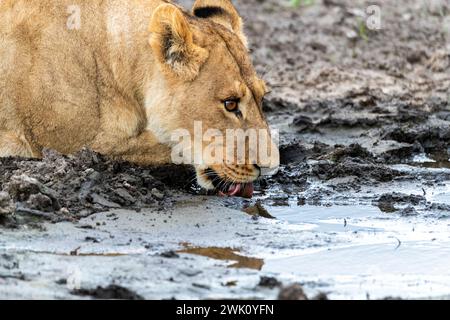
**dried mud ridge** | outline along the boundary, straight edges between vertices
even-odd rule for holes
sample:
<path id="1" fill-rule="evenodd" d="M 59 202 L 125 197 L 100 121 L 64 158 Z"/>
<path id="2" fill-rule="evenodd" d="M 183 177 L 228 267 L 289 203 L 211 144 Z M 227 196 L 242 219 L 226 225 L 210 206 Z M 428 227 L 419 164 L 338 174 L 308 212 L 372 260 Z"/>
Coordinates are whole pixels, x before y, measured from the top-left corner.
<path id="1" fill-rule="evenodd" d="M 67 157 L 50 150 L 45 150 L 43 160 L 15 159 L 0 159 L 0 224 L 9 227 L 14 227 L 20 224 L 32 224 L 39 221 L 48 220 L 55 222 L 66 220 L 76 220 L 94 213 L 120 208 L 140 210 L 144 208 L 155 208 L 163 210 L 171 206 L 170 197 L 179 190 L 191 188 L 187 182 L 192 180 L 193 173 L 189 168 L 168 166 L 159 168 L 135 166 L 131 164 L 113 161 L 94 152 L 88 150 L 84 150 L 73 156 Z"/>
<path id="2" fill-rule="evenodd" d="M 354 199 L 360 190 L 371 191 L 371 201 L 375 205 L 386 202 L 378 187 L 392 185 L 400 181 L 410 182 L 410 186 L 423 184 L 434 186 L 449 178 L 448 173 L 423 170 L 416 172 L 394 169 L 390 165 L 405 164 L 430 168 L 449 168 L 450 124 L 450 49 L 449 45 L 450 11 L 447 2 L 436 2 L 434 6 L 421 1 L 402 1 L 402 5 L 386 1 L 378 3 L 382 11 L 382 28 L 378 31 L 361 28 L 366 17 L 365 8 L 375 3 L 368 1 L 321 1 L 295 9 L 273 0 L 238 1 L 238 5 L 245 18 L 248 36 L 256 68 L 273 89 L 264 106 L 271 124 L 281 130 L 281 143 L 282 169 L 276 176 L 261 182 L 261 192 L 268 187 L 281 192 L 269 192 L 270 199 L 274 204 L 287 205 L 287 198 L 300 194 L 299 204 L 321 204 L 340 200 L 345 203 L 355 203 Z M 414 156 L 426 154 L 435 161 L 418 165 L 413 161 Z M 444 204 L 409 204 L 413 206 L 438 207 L 445 212 Z M 391 206 L 407 205 L 393 200 Z"/>
<path id="3" fill-rule="evenodd" d="M 349 192 L 359 192 L 362 187 L 379 187 L 401 181 L 419 184 L 436 185 L 450 178 L 450 174 L 441 170 L 435 172 L 429 168 L 449 168 L 450 126 L 450 107 L 447 101 L 435 98 L 419 104 L 412 99 L 385 95 L 375 91 L 366 90 L 356 93 L 350 93 L 345 97 L 331 100 L 313 101 L 297 105 L 281 104 L 277 109 L 278 100 L 269 102 L 273 111 L 268 112 L 269 118 L 276 119 L 280 117 L 289 118 L 289 128 L 282 135 L 281 148 L 281 169 L 277 175 L 260 182 L 260 191 L 267 187 L 282 189 L 284 196 L 273 195 L 269 198 L 277 204 L 286 205 L 287 197 L 301 193 L 307 194 L 307 198 L 299 198 L 299 204 L 319 204 L 322 198 L 338 197 Z M 414 196 L 393 194 L 373 194 L 376 198 L 373 202 L 385 211 L 396 211 L 394 204 L 422 205 L 443 211 L 448 209 L 444 204 L 427 204 L 424 197 L 418 199 Z M 416 163 L 414 157 L 419 155 L 426 155 L 431 158 L 430 162 Z M 408 164 L 411 168 L 424 169 L 419 171 L 395 169 L 397 164 Z M 310 185 L 313 180 L 320 183 L 324 188 L 314 188 Z M 409 213 L 414 213 L 410 208 Z"/>

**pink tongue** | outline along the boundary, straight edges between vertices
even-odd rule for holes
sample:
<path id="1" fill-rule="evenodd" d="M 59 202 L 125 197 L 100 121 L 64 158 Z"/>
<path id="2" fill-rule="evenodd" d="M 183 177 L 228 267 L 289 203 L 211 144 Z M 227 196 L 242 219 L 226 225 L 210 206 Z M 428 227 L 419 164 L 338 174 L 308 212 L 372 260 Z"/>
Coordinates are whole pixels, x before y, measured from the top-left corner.
<path id="1" fill-rule="evenodd" d="M 233 184 L 229 189 L 227 195 L 230 196 L 236 196 L 241 190 L 241 184 Z"/>
<path id="2" fill-rule="evenodd" d="M 253 195 L 254 191 L 254 188 L 253 183 L 249 183 L 245 184 L 235 184 L 230 187 L 227 193 L 228 196 L 239 196 L 245 198 L 251 199 Z"/>

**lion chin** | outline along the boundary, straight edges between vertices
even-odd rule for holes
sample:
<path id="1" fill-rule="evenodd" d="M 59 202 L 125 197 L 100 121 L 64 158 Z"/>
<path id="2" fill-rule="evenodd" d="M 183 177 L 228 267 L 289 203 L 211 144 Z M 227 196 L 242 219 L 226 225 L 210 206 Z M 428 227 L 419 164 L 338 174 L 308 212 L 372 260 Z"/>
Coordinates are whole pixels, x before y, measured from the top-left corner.
<path id="1" fill-rule="evenodd" d="M 260 177 L 261 173 L 260 169 L 256 166 L 238 166 L 232 171 L 232 167 L 213 166 L 211 167 L 203 167 L 197 168 L 197 180 L 199 185 L 205 189 L 216 191 L 218 195 L 233 197 L 233 196 L 251 199 L 254 193 L 254 182 Z M 231 171 L 229 175 L 226 174 L 227 171 Z M 246 175 L 241 173 L 246 172 Z"/>

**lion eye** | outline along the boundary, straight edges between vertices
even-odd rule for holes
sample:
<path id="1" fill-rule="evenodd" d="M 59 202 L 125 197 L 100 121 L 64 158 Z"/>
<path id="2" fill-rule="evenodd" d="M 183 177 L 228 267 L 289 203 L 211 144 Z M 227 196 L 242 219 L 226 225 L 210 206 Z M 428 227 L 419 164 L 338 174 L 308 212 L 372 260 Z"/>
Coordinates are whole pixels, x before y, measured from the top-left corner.
<path id="1" fill-rule="evenodd" d="M 226 100 L 225 102 L 224 100 L 224 105 L 227 111 L 232 112 L 237 112 L 239 109 L 239 104 L 238 100 Z"/>

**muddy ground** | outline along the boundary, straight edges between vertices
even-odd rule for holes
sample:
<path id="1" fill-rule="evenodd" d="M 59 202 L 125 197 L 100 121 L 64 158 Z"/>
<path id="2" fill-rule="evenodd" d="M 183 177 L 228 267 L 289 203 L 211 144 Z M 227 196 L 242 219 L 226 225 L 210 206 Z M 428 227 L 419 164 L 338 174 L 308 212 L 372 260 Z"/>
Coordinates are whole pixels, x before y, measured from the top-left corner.
<path id="1" fill-rule="evenodd" d="M 43 160 L 0 159 L 0 298 L 265 298 L 288 297 L 373 298 L 396 296 L 404 298 L 441 298 L 450 296 L 450 275 L 445 267 L 450 261 L 450 154 L 450 5 L 444 1 L 376 1 L 315 1 L 308 6 L 292 7 L 286 2 L 274 0 L 251 0 L 235 1 L 246 22 L 246 28 L 255 65 L 272 90 L 265 102 L 266 113 L 272 126 L 280 130 L 282 165 L 279 174 L 259 181 L 257 196 L 253 201 L 206 196 L 192 181 L 193 171 L 186 167 L 145 168 L 114 162 L 87 150 L 67 158 L 49 150 Z M 365 26 L 365 9 L 374 3 L 381 7 L 381 30 L 371 30 Z M 181 1 L 188 7 L 191 1 Z"/>

